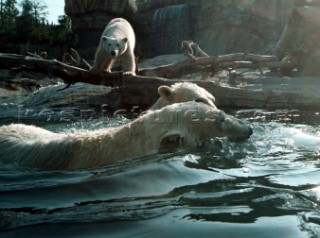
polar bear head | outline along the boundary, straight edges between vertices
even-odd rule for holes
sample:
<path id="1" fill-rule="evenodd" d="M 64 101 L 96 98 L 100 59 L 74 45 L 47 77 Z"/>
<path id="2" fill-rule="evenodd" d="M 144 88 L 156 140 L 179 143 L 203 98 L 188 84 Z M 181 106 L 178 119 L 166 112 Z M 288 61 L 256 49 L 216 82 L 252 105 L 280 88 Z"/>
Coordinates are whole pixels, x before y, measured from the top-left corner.
<path id="1" fill-rule="evenodd" d="M 214 103 L 215 99 L 213 95 L 203 88 L 193 83 L 185 82 L 181 83 L 177 83 L 173 85 L 169 86 L 163 85 L 158 88 L 158 92 L 160 97 L 156 102 L 149 110 L 156 110 L 171 104 L 192 101 L 201 102 L 206 104 L 215 108 L 216 107 Z"/>
<path id="2" fill-rule="evenodd" d="M 253 130 L 250 124 L 245 120 L 236 118 L 228 114 L 223 111 L 203 103 L 189 102 L 186 104 L 197 104 L 194 108 L 190 109 L 186 114 L 186 120 L 192 123 L 187 128 L 189 135 L 194 135 L 198 134 L 198 139 L 200 140 L 208 138 L 219 137 L 226 137 L 232 141 L 240 141 L 248 139 L 253 133 Z"/>
<path id="3" fill-rule="evenodd" d="M 116 57 L 123 54 L 127 49 L 128 47 L 128 38 L 121 38 L 123 39 L 114 38 L 103 36 L 102 39 L 102 44 L 104 49 L 108 54 L 109 55 L 113 57 Z"/>
<path id="4" fill-rule="evenodd" d="M 188 147 L 193 147 L 211 138 L 220 137 L 226 137 L 233 141 L 247 140 L 252 135 L 253 131 L 251 125 L 245 120 L 236 118 L 216 108 L 201 102 L 199 103 L 194 101 L 192 102 L 176 103 L 162 108 L 162 109 L 147 112 L 142 118 L 150 117 L 145 122 L 144 126 L 149 127 L 144 131 L 152 131 L 155 137 L 156 130 L 162 142 L 166 142 L 168 139 L 175 138 L 182 139 L 184 144 Z M 158 128 L 150 130 L 150 122 L 152 126 Z"/>

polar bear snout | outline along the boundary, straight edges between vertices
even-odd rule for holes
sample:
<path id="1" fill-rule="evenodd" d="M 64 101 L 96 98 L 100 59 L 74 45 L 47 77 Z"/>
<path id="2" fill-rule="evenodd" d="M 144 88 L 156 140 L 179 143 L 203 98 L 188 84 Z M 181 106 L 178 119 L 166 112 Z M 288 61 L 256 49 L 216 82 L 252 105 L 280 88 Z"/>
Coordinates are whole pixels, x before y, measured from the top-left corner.
<path id="1" fill-rule="evenodd" d="M 234 121 L 234 123 L 232 127 L 227 129 L 228 132 L 229 130 L 229 136 L 227 136 L 229 140 L 234 141 L 241 141 L 248 140 L 251 136 L 253 133 L 253 129 L 251 125 L 247 121 L 239 120 L 239 122 Z"/>
<path id="2" fill-rule="evenodd" d="M 110 52 L 110 54 L 113 58 L 114 57 L 118 55 L 117 53 L 118 52 L 114 50 Z"/>
<path id="3" fill-rule="evenodd" d="M 238 137 L 230 138 L 231 141 L 241 141 L 248 140 L 251 136 L 253 133 L 253 129 L 251 125 L 249 125 L 247 131 L 248 132 L 243 135 Z"/>
<path id="4" fill-rule="evenodd" d="M 219 131 L 222 135 L 226 136 L 229 140 L 234 141 L 241 141 L 249 139 L 253 133 L 253 129 L 252 126 L 247 120 L 243 119 L 236 118 L 221 111 L 220 110 L 220 115 L 221 117 Z"/>

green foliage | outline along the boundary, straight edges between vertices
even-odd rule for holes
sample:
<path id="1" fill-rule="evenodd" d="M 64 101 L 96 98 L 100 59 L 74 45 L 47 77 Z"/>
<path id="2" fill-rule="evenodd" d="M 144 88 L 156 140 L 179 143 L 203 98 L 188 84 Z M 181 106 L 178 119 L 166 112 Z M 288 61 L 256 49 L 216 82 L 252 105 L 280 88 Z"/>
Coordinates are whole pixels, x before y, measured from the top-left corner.
<path id="1" fill-rule="evenodd" d="M 36 27 L 35 28 L 35 23 L 36 19 L 34 18 L 33 11 L 33 5 L 31 1 L 29 0 L 24 0 L 22 3 L 22 11 L 20 15 L 17 18 L 16 30 L 17 38 L 21 40 L 22 42 L 20 43 L 25 43 L 25 44 L 33 40 L 34 40 L 34 34 Z"/>
<path id="2" fill-rule="evenodd" d="M 3 0 L 1 2 L 0 21 L 0 39 L 3 38 L 12 38 L 14 35 L 14 30 L 16 26 L 16 22 L 19 12 L 15 5 L 16 5 L 16 0 L 6 0 L 4 3 Z"/>
<path id="3" fill-rule="evenodd" d="M 19 13 L 19 12 L 15 5 L 16 5 L 16 0 L 6 0 L 2 7 L 3 7 L 3 11 L 0 11 L 4 13 L 5 14 L 1 14 L 1 25 L 5 27 L 11 26 L 15 24 L 16 19 Z"/>
<path id="4" fill-rule="evenodd" d="M 16 0 L 0 0 L 0 52 L 12 52 L 19 53 L 23 50 L 39 53 L 43 50 L 50 51 L 57 48 L 59 52 L 51 52 L 55 58 L 63 53 L 62 51 L 67 51 L 75 42 L 75 36 L 72 31 L 70 18 L 65 15 L 59 17 L 57 25 L 49 24 L 46 18 L 48 14 L 47 10 L 47 6 L 42 0 L 23 0 L 19 9 Z"/>
<path id="5" fill-rule="evenodd" d="M 57 38 L 58 42 L 62 44 L 69 44 L 75 40 L 75 36 L 73 32 L 72 31 L 71 24 L 71 20 L 68 16 L 64 15 L 62 16 L 60 16 L 58 20 L 59 24 L 57 28 L 57 34 L 58 32 Z"/>

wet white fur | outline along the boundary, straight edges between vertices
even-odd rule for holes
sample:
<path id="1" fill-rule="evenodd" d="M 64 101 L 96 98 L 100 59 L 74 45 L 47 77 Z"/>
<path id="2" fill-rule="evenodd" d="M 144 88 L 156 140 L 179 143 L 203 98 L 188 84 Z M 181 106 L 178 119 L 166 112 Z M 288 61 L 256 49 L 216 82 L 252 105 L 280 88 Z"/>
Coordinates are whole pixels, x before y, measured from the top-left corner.
<path id="1" fill-rule="evenodd" d="M 133 29 L 129 22 L 122 18 L 115 18 L 109 22 L 102 34 L 97 51 L 96 51 L 94 64 L 92 68 L 91 67 L 91 72 L 95 73 L 99 73 L 105 70 L 108 72 L 111 72 L 112 65 L 116 60 L 121 62 L 122 66 L 123 72 L 133 74 L 135 74 L 136 66 L 134 53 L 135 43 L 135 34 Z M 116 55 L 112 56 L 110 51 L 115 51 Z"/>
<path id="2" fill-rule="evenodd" d="M 251 135 L 252 131 L 247 123 L 233 117 L 227 115 L 216 108 L 202 103 L 190 102 L 174 104 L 155 111 L 150 111 L 144 115 L 129 123 L 115 128 L 107 128 L 91 131 L 81 131 L 69 134 L 63 133 L 55 133 L 38 127 L 20 124 L 14 124 L 0 127 L 0 162 L 5 163 L 16 163 L 26 166 L 49 170 L 58 169 L 75 169 L 95 167 L 113 163 L 120 160 L 141 156 L 153 152 L 157 152 L 163 139 L 172 135 L 179 136 L 182 140 L 185 147 L 196 147 L 201 141 L 214 137 L 237 137 L 239 136 L 247 138 Z"/>

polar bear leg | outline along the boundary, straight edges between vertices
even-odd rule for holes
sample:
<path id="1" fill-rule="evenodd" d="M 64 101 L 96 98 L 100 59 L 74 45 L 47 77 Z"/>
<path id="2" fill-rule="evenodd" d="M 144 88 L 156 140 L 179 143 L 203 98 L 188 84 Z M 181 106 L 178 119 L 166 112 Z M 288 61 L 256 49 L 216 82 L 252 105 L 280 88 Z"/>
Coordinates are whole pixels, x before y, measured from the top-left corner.
<path id="1" fill-rule="evenodd" d="M 134 55 L 130 53 L 130 54 L 125 55 L 121 57 L 122 63 L 122 68 L 124 73 L 129 73 L 135 75 L 136 70 L 136 66 L 135 59 Z"/>
<path id="2" fill-rule="evenodd" d="M 98 50 L 96 54 L 94 64 L 90 71 L 95 73 L 99 73 L 103 71 L 106 67 L 106 56 L 104 52 L 102 51 L 104 50 Z"/>
<path id="3" fill-rule="evenodd" d="M 114 61 L 111 57 L 107 57 L 104 53 L 98 52 L 97 52 L 95 61 L 93 66 L 90 71 L 96 73 L 100 73 L 104 71 L 105 70 L 110 73 L 111 71 L 112 66 Z"/>
<path id="4" fill-rule="evenodd" d="M 104 63 L 103 66 L 104 66 L 102 70 L 102 71 L 106 69 L 107 72 L 110 73 L 111 73 L 111 70 L 113 65 L 114 59 L 110 58 L 106 58 Z"/>

